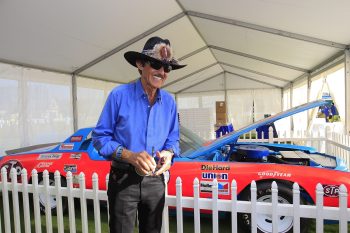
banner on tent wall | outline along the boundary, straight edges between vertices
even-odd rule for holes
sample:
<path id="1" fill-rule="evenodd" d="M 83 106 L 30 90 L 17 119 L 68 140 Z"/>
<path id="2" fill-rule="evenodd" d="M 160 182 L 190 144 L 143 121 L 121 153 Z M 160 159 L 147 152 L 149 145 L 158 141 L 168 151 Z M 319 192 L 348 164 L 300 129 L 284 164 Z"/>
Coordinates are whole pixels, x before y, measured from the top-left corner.
<path id="1" fill-rule="evenodd" d="M 324 92 L 322 95 L 322 99 L 325 100 L 328 104 L 324 106 L 320 106 L 316 117 L 319 118 L 325 118 L 325 120 L 327 123 L 331 123 L 340 121 L 340 118 L 339 113 L 334 102 L 332 98 L 328 92 Z"/>

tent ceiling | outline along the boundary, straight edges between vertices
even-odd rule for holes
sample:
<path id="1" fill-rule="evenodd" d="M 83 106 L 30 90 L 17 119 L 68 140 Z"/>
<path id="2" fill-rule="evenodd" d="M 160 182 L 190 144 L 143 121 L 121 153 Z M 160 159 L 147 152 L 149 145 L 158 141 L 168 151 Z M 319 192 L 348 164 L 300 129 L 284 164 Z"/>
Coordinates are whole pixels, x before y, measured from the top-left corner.
<path id="1" fill-rule="evenodd" d="M 105 80 L 125 83 L 134 80 L 138 75 L 137 70 L 126 63 L 123 57 L 124 52 L 129 50 L 140 51 L 148 37 L 156 35 L 170 39 L 174 48 L 176 57 L 188 67 L 171 73 L 164 88 L 174 93 L 214 91 L 229 89 L 264 88 L 283 88 L 291 82 L 342 55 L 344 50 L 349 48 L 350 34 L 346 22 L 350 22 L 350 0 L 340 0 L 336 2 L 325 0 L 296 1 L 292 0 L 281 1 L 275 0 L 264 1 L 258 0 L 225 0 L 218 2 L 210 0 L 158 0 L 126 2 L 122 4 L 118 1 L 97 2 L 92 0 L 61 1 L 49 2 L 43 0 L 33 1 L 5 0 L 0 2 L 0 61 L 74 74 Z"/>

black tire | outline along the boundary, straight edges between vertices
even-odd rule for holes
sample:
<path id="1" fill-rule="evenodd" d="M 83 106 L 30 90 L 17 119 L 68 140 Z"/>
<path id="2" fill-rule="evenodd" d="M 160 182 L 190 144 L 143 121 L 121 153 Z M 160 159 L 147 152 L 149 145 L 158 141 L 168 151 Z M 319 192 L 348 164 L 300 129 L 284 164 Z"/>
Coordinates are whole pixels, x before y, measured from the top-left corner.
<path id="1" fill-rule="evenodd" d="M 52 215 L 57 215 L 57 207 L 56 196 L 51 195 L 49 198 L 51 202 L 51 211 Z M 43 193 L 39 193 L 39 198 L 40 210 L 42 214 L 45 214 L 45 204 L 46 199 Z M 67 212 L 68 208 L 68 201 L 66 197 L 62 197 L 62 206 L 63 214 Z M 49 185 L 51 186 L 55 186 L 54 174 L 50 173 L 49 176 Z M 43 185 L 43 174 L 41 173 L 42 174 L 38 174 L 38 183 L 39 185 Z M 67 183 L 65 178 L 61 176 L 61 187 L 67 187 Z"/>
<path id="2" fill-rule="evenodd" d="M 278 200 L 280 203 L 293 204 L 293 194 L 291 185 L 284 183 L 278 183 Z M 257 184 L 257 201 L 266 202 L 271 202 L 272 198 L 271 187 L 271 182 L 264 182 Z M 257 232 L 264 233 L 272 232 L 272 224 L 271 215 L 259 214 L 257 218 Z M 293 233 L 293 217 L 280 216 L 278 224 L 278 233 Z M 245 213 L 238 213 L 238 222 L 239 228 L 246 232 L 251 232 L 251 214 Z M 307 232 L 310 220 L 305 218 L 300 218 L 300 232 L 303 233 Z M 244 190 L 240 197 L 240 200 L 250 200 L 250 187 L 249 189 Z M 301 204 L 306 204 L 306 201 L 300 196 Z"/>

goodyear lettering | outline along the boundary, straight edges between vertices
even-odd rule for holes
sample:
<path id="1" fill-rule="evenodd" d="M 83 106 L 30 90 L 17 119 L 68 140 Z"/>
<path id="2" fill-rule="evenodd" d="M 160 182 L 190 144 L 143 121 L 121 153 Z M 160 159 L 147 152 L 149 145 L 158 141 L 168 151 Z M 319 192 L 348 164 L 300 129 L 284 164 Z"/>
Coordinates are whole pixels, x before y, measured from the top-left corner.
<path id="1" fill-rule="evenodd" d="M 258 174 L 261 178 L 262 176 L 269 177 L 291 177 L 292 175 L 291 173 L 287 173 L 275 171 L 261 171 L 263 172 L 258 172 Z"/>

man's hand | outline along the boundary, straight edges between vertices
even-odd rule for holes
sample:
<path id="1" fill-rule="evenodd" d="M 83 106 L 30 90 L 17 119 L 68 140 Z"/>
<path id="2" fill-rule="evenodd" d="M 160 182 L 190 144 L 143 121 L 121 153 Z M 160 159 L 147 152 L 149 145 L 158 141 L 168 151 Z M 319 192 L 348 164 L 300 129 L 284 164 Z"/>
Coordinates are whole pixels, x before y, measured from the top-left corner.
<path id="1" fill-rule="evenodd" d="M 122 159 L 127 162 L 131 164 L 135 167 L 135 169 L 139 175 L 150 175 L 154 172 L 156 168 L 156 164 L 154 158 L 145 151 L 144 151 L 137 153 L 132 152 L 124 149 L 122 155 Z"/>
<path id="2" fill-rule="evenodd" d="M 171 165 L 171 163 L 173 155 L 170 151 L 164 150 L 160 152 L 158 150 L 156 153 L 157 158 L 158 156 L 157 170 L 155 173 L 155 175 L 160 175 L 166 171 L 170 169 Z"/>

